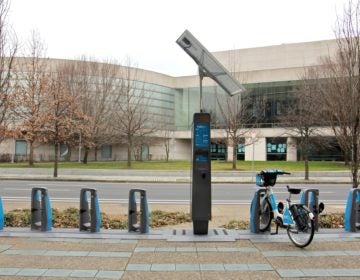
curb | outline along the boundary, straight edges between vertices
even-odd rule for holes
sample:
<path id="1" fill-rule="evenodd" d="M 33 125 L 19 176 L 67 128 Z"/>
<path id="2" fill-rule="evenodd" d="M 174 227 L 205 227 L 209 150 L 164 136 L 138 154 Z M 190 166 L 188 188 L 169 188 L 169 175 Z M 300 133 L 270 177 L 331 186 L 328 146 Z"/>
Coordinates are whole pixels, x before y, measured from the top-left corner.
<path id="1" fill-rule="evenodd" d="M 0 180 L 43 181 L 62 181 L 85 182 L 103 182 L 126 183 L 190 183 L 192 178 L 188 178 L 180 177 L 182 178 L 156 177 L 147 177 L 135 176 L 131 177 L 95 176 L 80 176 L 63 175 L 55 178 L 47 175 L 43 176 L 39 175 L 35 176 L 29 176 L 23 175 L 20 177 L 17 175 L 9 175 L 5 176 L 0 176 Z M 314 179 L 306 180 L 298 178 L 287 178 L 289 179 L 279 180 L 278 179 L 277 184 L 351 184 L 350 180 L 346 178 L 338 178 L 331 180 L 329 178 L 319 179 Z M 256 184 L 252 178 L 244 178 L 238 179 L 231 177 L 227 178 L 219 177 L 212 177 L 212 183 L 219 184 Z"/>

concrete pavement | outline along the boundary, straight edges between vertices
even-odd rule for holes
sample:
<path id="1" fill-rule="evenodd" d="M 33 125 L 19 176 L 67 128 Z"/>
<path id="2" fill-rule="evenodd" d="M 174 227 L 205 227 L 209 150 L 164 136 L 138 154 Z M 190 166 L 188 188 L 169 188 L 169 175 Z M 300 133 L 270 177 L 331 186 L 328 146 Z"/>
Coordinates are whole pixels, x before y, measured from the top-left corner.
<path id="1" fill-rule="evenodd" d="M 343 230 L 320 230 L 315 236 L 311 245 L 304 249 L 296 248 L 289 240 L 284 230 L 280 230 L 280 235 L 252 234 L 248 231 L 224 230 L 212 221 L 208 235 L 196 236 L 192 234 L 191 224 L 159 230 L 151 230 L 149 234 L 130 234 L 125 231 L 105 230 L 95 234 L 81 233 L 75 229 L 53 229 L 50 233 L 33 232 L 28 229 L 6 228 L 0 232 L 0 279 L 155 279 L 296 279 L 300 278 L 319 279 L 337 278 L 342 279 L 359 279 L 360 233 L 347 233 Z M 123 170 L 60 170 L 58 180 L 136 182 L 189 182 L 191 172 L 175 171 L 164 172 Z M 52 180 L 52 169 L 0 169 L 0 179 L 17 179 Z M 213 172 L 213 182 L 252 182 L 252 174 L 248 172 Z M 351 183 L 347 172 L 320 172 L 312 175 L 312 182 Z M 249 205 L 227 206 L 232 208 L 232 213 L 240 218 L 245 214 L 248 219 Z M 300 174 L 296 173 L 289 177 L 280 177 L 279 182 L 304 182 Z M 231 210 L 219 208 L 222 215 Z"/>
<path id="2" fill-rule="evenodd" d="M 316 235 L 312 244 L 304 249 L 296 248 L 289 240 L 282 230 L 278 236 L 267 235 L 255 235 L 245 231 L 228 231 L 221 229 L 211 229 L 208 236 L 195 236 L 188 230 L 152 231 L 148 234 L 130 234 L 123 231 L 103 231 L 97 234 L 81 233 L 70 229 L 55 230 L 51 233 L 31 232 L 27 229 L 8 229 L 0 233 L 0 279 L 187 279 L 288 279 L 309 278 L 323 279 L 334 278 L 359 279 L 360 234 L 345 234 L 339 231 L 324 231 Z"/>
<path id="3" fill-rule="evenodd" d="M 57 178 L 53 178 L 53 169 L 49 168 L 0 168 L 0 179 L 51 180 L 89 181 L 126 182 L 190 182 L 191 178 L 191 171 L 171 171 L 137 170 L 107 169 L 59 169 Z M 350 172 L 346 171 L 319 171 L 315 172 L 310 172 L 310 180 L 304 181 L 304 172 L 294 172 L 290 175 L 278 176 L 277 183 L 302 183 L 306 184 L 323 183 L 332 183 L 351 184 L 351 179 Z M 255 172 L 241 171 L 216 171 L 212 172 L 212 183 L 250 183 L 255 182 L 255 175 L 259 170 Z"/>

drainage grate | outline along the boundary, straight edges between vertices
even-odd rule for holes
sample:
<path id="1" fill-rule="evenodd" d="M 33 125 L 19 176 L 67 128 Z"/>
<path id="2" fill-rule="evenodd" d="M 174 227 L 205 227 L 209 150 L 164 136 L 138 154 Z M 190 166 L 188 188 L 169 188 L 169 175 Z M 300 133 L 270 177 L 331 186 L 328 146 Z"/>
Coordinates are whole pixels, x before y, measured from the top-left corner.
<path id="1" fill-rule="evenodd" d="M 193 235 L 193 231 L 192 230 L 180 229 L 173 229 L 172 234 L 174 236 L 182 236 Z M 227 230 L 225 229 L 211 229 L 208 231 L 208 235 L 212 235 L 219 236 L 223 235 L 228 236 L 229 234 Z"/>

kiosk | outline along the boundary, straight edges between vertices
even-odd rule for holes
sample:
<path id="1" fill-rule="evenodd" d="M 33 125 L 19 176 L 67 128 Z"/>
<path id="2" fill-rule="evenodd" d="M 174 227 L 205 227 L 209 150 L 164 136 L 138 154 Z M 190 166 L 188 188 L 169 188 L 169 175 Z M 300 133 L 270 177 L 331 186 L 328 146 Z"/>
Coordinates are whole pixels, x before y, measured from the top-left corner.
<path id="1" fill-rule="evenodd" d="M 211 218 L 211 166 L 210 143 L 211 145 L 210 136 L 210 114 L 206 113 L 195 113 L 193 119 L 192 142 L 192 172 L 191 195 L 191 215 L 193 222 L 193 228 L 194 234 L 208 234 L 208 223 Z"/>

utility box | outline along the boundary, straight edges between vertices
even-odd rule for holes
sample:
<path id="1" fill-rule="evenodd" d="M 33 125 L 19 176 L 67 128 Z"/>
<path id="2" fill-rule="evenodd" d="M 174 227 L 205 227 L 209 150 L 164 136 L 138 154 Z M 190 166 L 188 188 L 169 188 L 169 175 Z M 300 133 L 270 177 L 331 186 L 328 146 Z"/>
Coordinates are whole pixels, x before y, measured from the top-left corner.
<path id="1" fill-rule="evenodd" d="M 206 113 L 195 113 L 193 118 L 192 141 L 192 169 L 191 192 L 191 215 L 193 223 L 193 228 L 194 234 L 208 234 L 208 224 L 211 219 L 211 159 L 210 148 L 211 144 L 210 131 L 210 114 Z"/>

